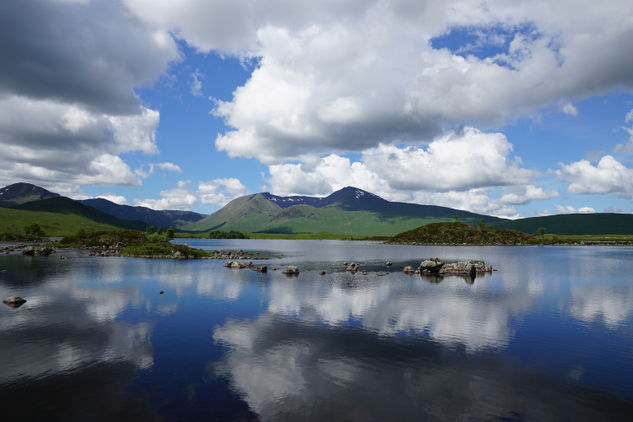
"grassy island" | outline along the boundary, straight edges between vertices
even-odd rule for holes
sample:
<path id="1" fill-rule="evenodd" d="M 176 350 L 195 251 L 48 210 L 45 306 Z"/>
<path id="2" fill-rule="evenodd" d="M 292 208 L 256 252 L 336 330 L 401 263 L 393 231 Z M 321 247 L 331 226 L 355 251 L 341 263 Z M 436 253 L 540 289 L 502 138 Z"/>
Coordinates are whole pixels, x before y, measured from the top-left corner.
<path id="1" fill-rule="evenodd" d="M 479 245 L 513 245 L 536 244 L 540 243 L 534 236 L 514 230 L 504 229 L 489 229 L 481 226 L 477 227 L 458 222 L 450 223 L 434 223 L 419 227 L 415 229 L 400 233 L 389 240 L 388 243 L 412 244 L 448 244 L 452 245 L 456 244 Z"/>
<path id="2" fill-rule="evenodd" d="M 150 233 L 133 230 L 117 230 L 115 231 L 81 232 L 74 235 L 65 237 L 51 246 L 61 248 L 72 248 L 90 250 L 92 255 L 107 256 L 125 256 L 151 258 L 196 259 L 245 259 L 264 258 L 258 253 L 227 251 L 209 251 L 193 248 L 186 245 L 174 244 L 169 241 L 168 233 Z"/>

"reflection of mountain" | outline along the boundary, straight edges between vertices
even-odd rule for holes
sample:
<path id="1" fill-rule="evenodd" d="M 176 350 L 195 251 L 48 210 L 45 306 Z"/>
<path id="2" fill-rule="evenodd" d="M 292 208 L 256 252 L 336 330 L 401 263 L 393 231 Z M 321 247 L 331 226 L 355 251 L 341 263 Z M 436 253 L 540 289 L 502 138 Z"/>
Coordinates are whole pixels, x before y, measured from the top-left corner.
<path id="1" fill-rule="evenodd" d="M 404 337 L 383 337 L 370 332 L 322 325 L 306 325 L 298 321 L 266 314 L 253 321 L 231 321 L 215 330 L 213 339 L 231 348 L 225 360 L 215 366 L 215 373 L 226 377 L 262 420 L 332 420 L 362 421 L 377 420 L 628 420 L 628 406 L 605 394 L 590 392 L 513 365 L 510 361 L 499 355 L 488 355 L 484 358 L 455 349 L 447 349 L 436 343 L 418 338 Z"/>

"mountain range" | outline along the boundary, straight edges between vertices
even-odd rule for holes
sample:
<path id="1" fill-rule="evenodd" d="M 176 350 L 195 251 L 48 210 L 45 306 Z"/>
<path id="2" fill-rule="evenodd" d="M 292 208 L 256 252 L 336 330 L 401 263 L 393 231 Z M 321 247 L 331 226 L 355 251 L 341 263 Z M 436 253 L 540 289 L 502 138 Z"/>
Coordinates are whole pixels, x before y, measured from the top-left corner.
<path id="1" fill-rule="evenodd" d="M 542 227 L 547 233 L 564 234 L 633 234 L 633 215 L 604 213 L 558 215 L 511 220 L 445 207 L 388 201 L 372 193 L 353 187 L 346 187 L 325 197 L 295 196 L 279 196 L 266 192 L 238 197 L 219 210 L 209 215 L 177 210 L 154 210 L 150 208 L 117 204 L 101 198 L 74 200 L 27 183 L 17 183 L 0 189 L 0 231 L 19 231 L 30 224 L 39 223 L 49 235 L 63 235 L 80 230 L 143 229 L 149 225 L 165 228 L 171 226 L 180 231 L 205 232 L 214 230 L 289 234 L 326 232 L 343 235 L 366 236 L 389 236 L 430 223 L 458 220 L 471 225 L 482 223 L 491 228 L 508 228 L 534 234 Z"/>
<path id="2" fill-rule="evenodd" d="M 326 232 L 349 235 L 375 236 L 377 235 L 388 236 L 426 224 L 434 222 L 452 221 L 456 215 L 460 221 L 475 224 L 481 218 L 488 224 L 502 220 L 498 218 L 450 208 L 388 201 L 372 193 L 353 187 L 346 187 L 323 198 L 300 196 L 281 197 L 265 192 L 236 198 L 220 210 L 196 222 L 187 224 L 183 228 L 190 231 L 231 230 L 250 232 L 283 233 L 305 233 Z"/>

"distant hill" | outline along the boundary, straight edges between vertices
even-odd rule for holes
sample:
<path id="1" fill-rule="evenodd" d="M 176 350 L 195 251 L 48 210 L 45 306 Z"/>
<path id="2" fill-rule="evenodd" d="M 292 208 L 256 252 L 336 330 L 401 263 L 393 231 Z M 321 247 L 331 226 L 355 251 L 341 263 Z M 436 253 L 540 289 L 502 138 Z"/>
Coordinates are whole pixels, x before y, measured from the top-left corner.
<path id="1" fill-rule="evenodd" d="M 529 244 L 538 242 L 533 236 L 515 230 L 503 229 L 490 229 L 483 227 L 477 227 L 457 222 L 451 223 L 434 223 L 423 226 L 395 235 L 388 243 L 419 244 L 441 244 L 494 245 L 506 245 Z"/>
<path id="2" fill-rule="evenodd" d="M 89 206 L 80 203 L 69 198 L 59 196 L 47 199 L 25 203 L 11 208 L 15 210 L 33 211 L 72 215 L 83 217 L 97 223 L 103 224 L 118 228 L 144 230 L 146 226 L 144 222 L 120 219 L 111 215 Z"/>
<path id="3" fill-rule="evenodd" d="M 183 229 L 194 231 L 220 230 L 224 231 L 233 230 L 245 232 L 288 233 L 308 233 L 325 232 L 363 236 L 388 236 L 426 224 L 435 222 L 452 221 L 454 216 L 458 216 L 461 221 L 474 224 L 481 218 L 487 223 L 498 222 L 499 218 L 438 206 L 391 202 L 369 192 L 352 187 L 346 187 L 323 198 L 300 196 L 280 197 L 266 192 L 237 198 L 218 211 L 196 222 L 185 225 Z"/>
<path id="4" fill-rule="evenodd" d="M 51 198 L 58 197 L 61 195 L 51 192 L 45 189 L 35 185 L 27 183 L 16 183 L 2 188 L 0 188 L 0 207 L 8 207 L 18 205 L 29 202 L 34 201 Z"/>
<path id="5" fill-rule="evenodd" d="M 592 214 L 566 214 L 547 216 L 527 218 L 515 220 L 507 220 L 491 223 L 489 227 L 518 230 L 526 233 L 537 234 L 538 227 L 545 227 L 545 233 L 568 235 L 579 235 L 628 234 L 633 234 L 633 214 L 597 213 Z"/>
<path id="6" fill-rule="evenodd" d="M 145 207 L 124 205 L 120 205 L 102 198 L 96 198 L 77 201 L 83 204 L 92 207 L 121 219 L 141 221 L 149 225 L 166 228 L 170 226 L 176 228 L 183 226 L 188 223 L 198 221 L 205 217 L 205 215 L 190 211 L 170 210 L 155 210 Z"/>

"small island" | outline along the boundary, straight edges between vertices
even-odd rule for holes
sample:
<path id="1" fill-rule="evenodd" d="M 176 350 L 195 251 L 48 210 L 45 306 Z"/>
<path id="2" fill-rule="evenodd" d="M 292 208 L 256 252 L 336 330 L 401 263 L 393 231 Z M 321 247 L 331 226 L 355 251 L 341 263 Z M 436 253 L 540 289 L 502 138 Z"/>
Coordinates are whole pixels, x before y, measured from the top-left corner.
<path id="1" fill-rule="evenodd" d="M 58 241 L 47 245 L 58 248 L 67 248 L 88 250 L 91 256 L 113 256 L 174 259 L 268 259 L 260 252 L 220 250 L 208 251 L 170 242 L 171 233 L 153 232 L 149 233 L 135 230 L 115 230 L 113 231 L 81 232 L 74 235 L 67 236 Z"/>

